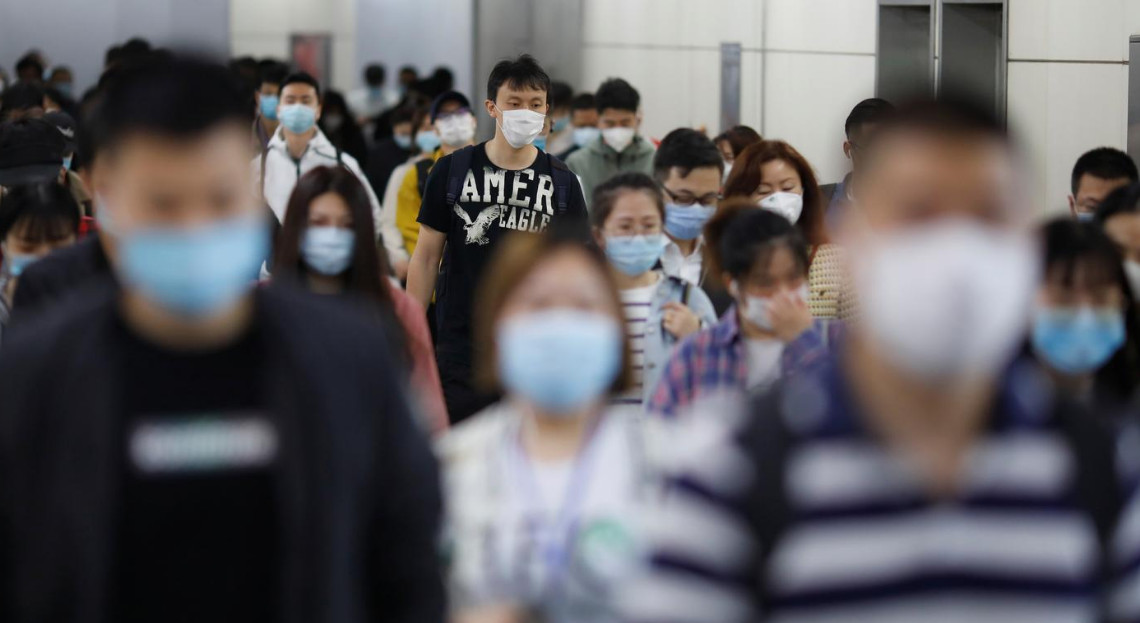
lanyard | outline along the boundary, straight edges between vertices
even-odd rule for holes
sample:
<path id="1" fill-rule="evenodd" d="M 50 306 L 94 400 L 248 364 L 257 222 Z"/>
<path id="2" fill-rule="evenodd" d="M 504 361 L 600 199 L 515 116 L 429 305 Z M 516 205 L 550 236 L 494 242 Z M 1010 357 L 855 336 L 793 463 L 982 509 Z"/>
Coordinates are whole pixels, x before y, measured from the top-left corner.
<path id="1" fill-rule="evenodd" d="M 539 545 L 543 563 L 546 569 L 545 581 L 538 595 L 545 597 L 557 589 L 570 565 L 581 506 L 584 502 L 595 457 L 597 453 L 593 437 L 600 423 L 600 419 L 586 433 L 583 444 L 575 458 L 569 480 L 553 524 L 552 536 Z M 521 434 L 510 445 L 510 465 L 527 502 L 524 512 L 530 509 L 543 509 L 542 498 L 534 473 L 533 466 L 522 451 Z M 516 557 L 517 571 L 525 577 L 529 564 L 529 550 L 524 550 L 520 543 L 519 553 Z M 534 540 L 538 539 L 542 522 L 531 519 L 527 531 Z"/>

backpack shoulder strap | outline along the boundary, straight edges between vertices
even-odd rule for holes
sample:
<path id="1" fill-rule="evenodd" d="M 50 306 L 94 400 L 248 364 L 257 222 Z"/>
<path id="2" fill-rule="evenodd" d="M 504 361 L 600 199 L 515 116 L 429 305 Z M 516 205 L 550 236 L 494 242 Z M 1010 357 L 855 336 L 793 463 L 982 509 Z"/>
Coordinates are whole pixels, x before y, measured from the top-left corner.
<path id="1" fill-rule="evenodd" d="M 573 174 L 564 162 L 548 153 L 546 155 L 548 159 L 551 170 L 555 188 L 554 196 L 556 211 L 556 215 L 563 215 L 568 209 L 570 188 L 570 184 L 575 181 Z"/>
<path id="2" fill-rule="evenodd" d="M 449 207 L 454 206 L 459 197 L 464 179 L 470 167 L 475 146 L 468 146 L 454 152 L 450 156 L 447 183 L 446 203 Z"/>
<path id="3" fill-rule="evenodd" d="M 417 180 L 418 190 L 421 198 L 423 197 L 426 189 L 427 179 L 435 161 L 426 158 L 415 162 L 415 168 L 417 175 Z"/>
<path id="4" fill-rule="evenodd" d="M 1060 403 L 1055 409 L 1055 416 L 1072 450 L 1076 465 L 1075 488 L 1077 499 L 1094 523 L 1102 551 L 1107 556 L 1117 521 L 1125 506 L 1122 482 L 1116 463 L 1117 453 L 1114 437 L 1109 427 L 1085 410 L 1076 408 L 1071 404 Z"/>

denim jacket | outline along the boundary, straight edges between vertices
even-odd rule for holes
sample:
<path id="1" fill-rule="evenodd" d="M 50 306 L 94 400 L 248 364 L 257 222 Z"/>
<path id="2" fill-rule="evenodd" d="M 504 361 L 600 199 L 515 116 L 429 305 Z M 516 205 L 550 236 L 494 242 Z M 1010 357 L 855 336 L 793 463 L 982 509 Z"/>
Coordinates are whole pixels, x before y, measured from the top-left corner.
<path id="1" fill-rule="evenodd" d="M 661 375 L 673 352 L 681 340 L 668 333 L 664 328 L 665 304 L 669 302 L 683 302 L 701 320 L 701 330 L 713 326 L 717 321 L 715 310 L 709 298 L 701 288 L 673 277 L 663 276 L 655 293 L 650 310 L 644 342 L 644 351 L 643 405 L 651 398 Z"/>

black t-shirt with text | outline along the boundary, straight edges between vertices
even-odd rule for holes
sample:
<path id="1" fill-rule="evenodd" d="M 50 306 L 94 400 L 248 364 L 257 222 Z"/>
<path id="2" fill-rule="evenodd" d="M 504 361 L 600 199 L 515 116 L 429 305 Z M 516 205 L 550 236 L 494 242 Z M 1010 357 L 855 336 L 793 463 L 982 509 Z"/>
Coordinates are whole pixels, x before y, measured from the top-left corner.
<path id="1" fill-rule="evenodd" d="M 572 173 L 565 173 L 569 181 L 566 210 L 560 215 L 557 206 L 551 161 L 552 157 L 541 151 L 529 167 L 519 170 L 502 169 L 490 163 L 484 143 L 474 146 L 469 170 L 465 173 L 459 194 L 453 207 L 447 205 L 446 197 L 452 159 L 451 155 L 441 158 L 432 169 L 428 179 L 418 219 L 420 223 L 448 235 L 436 288 L 437 349 L 442 356 L 469 361 L 472 307 L 484 268 L 501 238 L 513 232 L 541 233 L 557 219 L 567 219 L 563 225 L 579 229 L 584 242 L 589 238 L 587 210 L 580 185 Z"/>
<path id="2" fill-rule="evenodd" d="M 228 347 L 208 352 L 180 353 L 163 349 L 139 338 L 120 321 L 119 333 L 125 345 L 124 378 L 128 380 L 123 396 L 124 415 L 119 425 L 121 481 L 109 622 L 167 621 L 268 622 L 278 620 L 280 568 L 277 490 L 274 466 L 278 464 L 276 427 L 266 408 L 263 385 L 264 349 L 260 335 L 253 329 Z"/>

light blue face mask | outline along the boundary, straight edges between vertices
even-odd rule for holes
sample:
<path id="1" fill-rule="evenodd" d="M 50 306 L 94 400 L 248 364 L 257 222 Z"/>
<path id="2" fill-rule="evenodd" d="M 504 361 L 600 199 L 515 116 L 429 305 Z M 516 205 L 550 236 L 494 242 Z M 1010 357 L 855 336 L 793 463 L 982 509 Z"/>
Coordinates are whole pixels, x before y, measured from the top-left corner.
<path id="1" fill-rule="evenodd" d="M 562 132 L 569 127 L 570 121 L 570 116 L 563 116 L 554 120 L 552 124 L 552 132 Z"/>
<path id="2" fill-rule="evenodd" d="M 69 171 L 71 170 L 71 166 L 73 159 L 73 155 L 68 156 L 63 158 L 63 168 Z"/>
<path id="3" fill-rule="evenodd" d="M 622 358 L 622 329 L 615 319 L 604 314 L 571 309 L 559 308 L 530 313 L 505 320 L 497 329 L 498 372 L 506 390 L 527 400 L 552 415 L 571 415 L 577 410 L 603 398 L 620 370 Z"/>
<path id="4" fill-rule="evenodd" d="M 573 131 L 573 137 L 575 145 L 579 147 L 583 147 L 600 137 L 601 133 L 597 127 L 576 127 Z"/>
<path id="5" fill-rule="evenodd" d="M 656 265 L 669 241 L 664 234 L 653 234 L 633 236 L 606 236 L 605 252 L 612 265 L 624 274 L 632 277 L 640 275 L 651 269 Z"/>
<path id="6" fill-rule="evenodd" d="M 398 134 L 394 134 L 393 137 L 395 143 L 402 149 L 407 150 L 411 149 L 412 143 L 412 139 L 410 135 Z"/>
<path id="7" fill-rule="evenodd" d="M 355 235 L 353 231 L 349 229 L 336 227 L 310 227 L 306 228 L 301 240 L 300 250 L 306 265 L 318 273 L 328 276 L 334 276 L 343 273 L 350 265 L 354 249 Z"/>
<path id="8" fill-rule="evenodd" d="M 260 112 L 263 117 L 271 121 L 277 121 L 278 119 L 277 109 L 279 104 L 279 97 L 274 95 L 260 95 Z"/>
<path id="9" fill-rule="evenodd" d="M 4 250 L 4 262 L 5 268 L 4 272 L 12 277 L 19 277 L 29 265 L 40 259 L 40 256 L 29 254 L 18 254 L 10 253 Z"/>
<path id="10" fill-rule="evenodd" d="M 547 142 L 547 138 L 543 136 L 539 136 L 534 139 L 532 143 L 535 147 L 542 151 L 546 151 Z"/>
<path id="11" fill-rule="evenodd" d="M 1081 307 L 1077 308 L 1041 308 L 1035 312 L 1033 324 L 1032 339 L 1035 350 L 1051 367 L 1065 374 L 1087 374 L 1095 371 L 1105 364 L 1124 343 L 1126 338 L 1124 316 L 1120 309 Z"/>
<path id="12" fill-rule="evenodd" d="M 311 107 L 301 104 L 282 105 L 279 110 L 279 115 L 280 121 L 286 129 L 295 134 L 302 134 L 312 129 L 316 121 L 316 111 Z"/>
<path id="13" fill-rule="evenodd" d="M 1077 221 L 1081 222 L 1090 223 L 1095 219 L 1095 213 L 1091 212 L 1077 212 L 1076 217 Z"/>
<path id="14" fill-rule="evenodd" d="M 441 140 L 438 135 L 431 131 L 419 131 L 415 137 L 415 142 L 422 153 L 430 153 L 438 149 L 441 144 Z"/>
<path id="15" fill-rule="evenodd" d="M 269 233 L 263 219 L 242 216 L 190 229 L 170 227 L 157 227 L 140 230 L 117 236 L 120 253 L 119 273 L 123 283 L 157 305 L 175 314 L 192 317 L 204 316 L 223 309 L 235 302 L 252 288 L 269 249 Z"/>
<path id="16" fill-rule="evenodd" d="M 665 229 L 668 234 L 680 240 L 693 240 L 700 236 L 704 226 L 716 211 L 716 206 L 705 206 L 698 204 L 684 206 L 668 202 L 665 206 Z"/>

